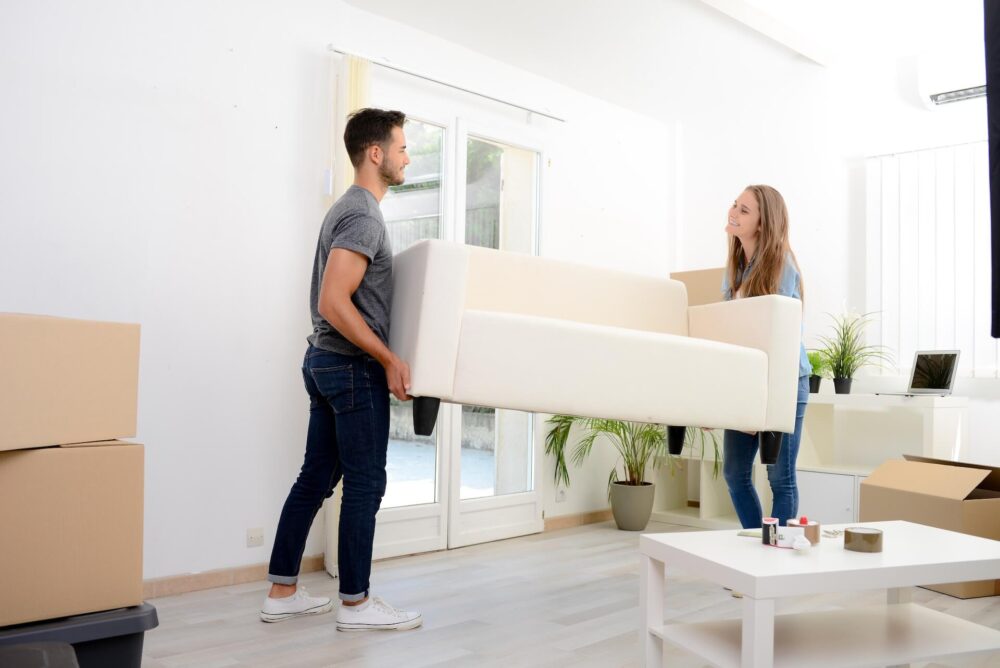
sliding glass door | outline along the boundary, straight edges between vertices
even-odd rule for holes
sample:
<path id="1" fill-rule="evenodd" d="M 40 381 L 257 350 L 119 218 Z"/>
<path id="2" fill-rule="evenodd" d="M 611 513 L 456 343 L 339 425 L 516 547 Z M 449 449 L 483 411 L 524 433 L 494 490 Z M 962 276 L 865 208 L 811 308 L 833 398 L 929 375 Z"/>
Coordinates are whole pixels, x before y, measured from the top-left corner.
<path id="1" fill-rule="evenodd" d="M 535 447 L 533 415 L 488 407 L 441 404 L 436 429 L 430 437 L 418 437 L 412 431 L 412 403 L 391 400 L 387 490 L 377 519 L 374 556 L 380 558 L 460 546 L 540 531 L 542 527 L 541 496 L 536 483 L 542 457 Z M 411 160 L 404 185 L 391 187 L 381 206 L 393 249 L 397 254 L 422 239 L 441 239 L 512 252 L 535 253 L 537 244 L 540 149 L 521 138 L 515 126 L 472 127 L 460 118 L 411 113 L 404 129 Z M 328 570 L 335 554 L 339 492 L 326 513 Z"/>
<path id="2" fill-rule="evenodd" d="M 462 406 L 454 425 L 461 447 L 452 454 L 452 496 L 455 500 L 449 507 L 448 546 L 453 547 L 541 531 L 541 495 L 536 485 L 536 475 L 541 463 L 540 453 L 536 452 L 532 414 L 488 407 Z M 462 215 L 461 240 L 471 245 L 506 251 L 533 254 L 536 250 L 540 150 L 516 143 L 518 132 L 512 128 L 473 125 L 459 121 L 457 144 L 464 149 L 457 180 L 464 185 L 457 196 L 457 206 Z"/>
<path id="3" fill-rule="evenodd" d="M 438 426 L 430 436 L 418 436 L 413 432 L 412 403 L 399 401 L 392 397 L 390 413 L 390 437 L 387 456 L 387 487 L 378 519 L 375 546 L 375 558 L 446 548 L 446 515 L 448 489 L 441 484 L 448 476 L 449 434 Z M 404 128 L 410 160 L 404 184 L 392 187 L 380 204 L 394 253 L 400 253 L 422 239 L 439 239 L 444 238 L 445 180 L 447 125 L 409 118 Z"/>

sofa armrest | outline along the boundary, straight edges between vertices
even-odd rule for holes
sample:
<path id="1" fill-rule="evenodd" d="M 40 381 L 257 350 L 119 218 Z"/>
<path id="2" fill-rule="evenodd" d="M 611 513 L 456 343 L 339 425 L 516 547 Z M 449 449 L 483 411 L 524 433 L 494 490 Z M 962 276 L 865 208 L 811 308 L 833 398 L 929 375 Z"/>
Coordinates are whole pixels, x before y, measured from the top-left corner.
<path id="1" fill-rule="evenodd" d="M 689 336 L 760 349 L 768 356 L 767 405 L 764 429 L 790 433 L 794 430 L 801 340 L 801 302 L 794 298 L 773 295 L 689 307 Z"/>
<path id="2" fill-rule="evenodd" d="M 390 319 L 389 348 L 411 367 L 411 395 L 447 399 L 452 397 L 462 317 L 464 309 L 468 268 L 468 252 L 463 245 L 430 240 L 420 242 L 395 256 L 393 266 L 393 298 Z"/>

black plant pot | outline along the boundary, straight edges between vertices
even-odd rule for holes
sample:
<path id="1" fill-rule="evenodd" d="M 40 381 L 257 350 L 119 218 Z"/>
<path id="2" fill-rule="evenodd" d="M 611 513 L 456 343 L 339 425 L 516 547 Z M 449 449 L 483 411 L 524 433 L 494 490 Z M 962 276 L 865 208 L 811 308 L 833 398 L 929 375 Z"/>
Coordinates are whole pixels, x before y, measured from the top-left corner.
<path id="1" fill-rule="evenodd" d="M 781 447 L 782 437 L 782 432 L 766 431 L 761 431 L 759 435 L 760 456 L 762 464 L 776 464 Z"/>
<path id="2" fill-rule="evenodd" d="M 815 375 L 811 375 L 809 379 L 809 388 L 810 393 L 818 393 L 819 391 L 822 379 L 822 376 Z"/>
<path id="3" fill-rule="evenodd" d="M 834 378 L 835 393 L 840 394 L 850 394 L 851 390 L 852 378 Z"/>
<path id="4" fill-rule="evenodd" d="M 440 399 L 428 397 L 415 397 L 413 400 L 413 421 L 415 434 L 423 436 L 429 436 L 433 432 L 438 414 Z"/>
<path id="5" fill-rule="evenodd" d="M 667 426 L 667 438 L 668 452 L 672 455 L 680 455 L 682 451 L 687 427 L 682 426 Z"/>

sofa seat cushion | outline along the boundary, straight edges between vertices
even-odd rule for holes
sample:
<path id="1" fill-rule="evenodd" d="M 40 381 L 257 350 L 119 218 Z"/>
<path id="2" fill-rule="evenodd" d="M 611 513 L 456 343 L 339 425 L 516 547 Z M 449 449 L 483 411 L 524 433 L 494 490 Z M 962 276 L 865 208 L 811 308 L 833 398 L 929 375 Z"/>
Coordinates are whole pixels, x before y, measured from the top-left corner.
<path id="1" fill-rule="evenodd" d="M 440 397 L 449 402 L 548 413 L 560 413 L 676 425 L 758 430 L 765 423 L 768 357 L 760 350 L 707 340 L 556 319 L 499 312 L 468 310 L 463 314 L 452 397 Z"/>

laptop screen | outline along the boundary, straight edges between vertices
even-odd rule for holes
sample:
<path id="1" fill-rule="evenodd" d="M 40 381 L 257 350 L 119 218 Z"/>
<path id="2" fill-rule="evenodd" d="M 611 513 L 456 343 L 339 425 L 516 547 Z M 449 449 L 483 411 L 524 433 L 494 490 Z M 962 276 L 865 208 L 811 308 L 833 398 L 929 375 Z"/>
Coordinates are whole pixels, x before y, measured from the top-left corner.
<path id="1" fill-rule="evenodd" d="M 958 356 L 957 352 L 918 352 L 915 359 L 910 386 L 910 390 L 950 390 L 952 385 Z"/>

